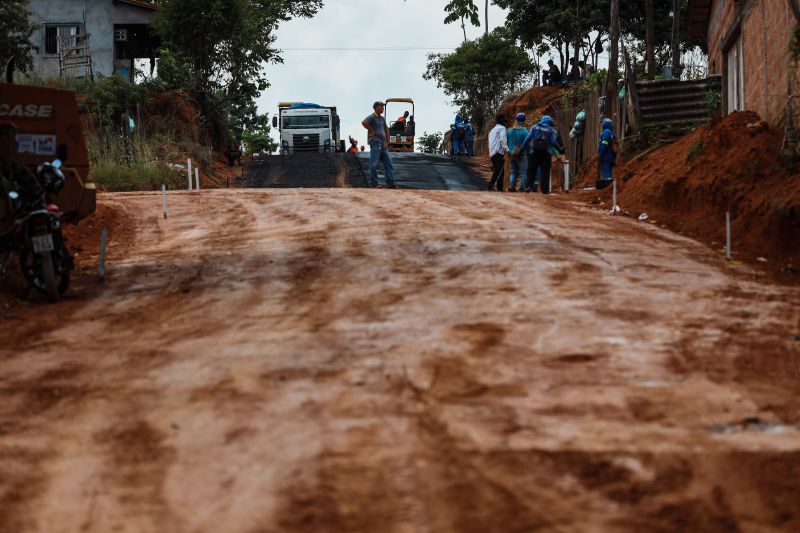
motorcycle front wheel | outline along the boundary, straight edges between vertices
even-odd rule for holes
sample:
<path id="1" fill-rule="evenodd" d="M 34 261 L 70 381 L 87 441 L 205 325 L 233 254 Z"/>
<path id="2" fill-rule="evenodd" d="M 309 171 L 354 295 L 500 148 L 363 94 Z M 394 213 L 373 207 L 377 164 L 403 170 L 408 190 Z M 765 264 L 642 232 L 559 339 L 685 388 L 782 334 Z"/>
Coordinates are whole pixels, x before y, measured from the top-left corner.
<path id="1" fill-rule="evenodd" d="M 56 269 L 53 259 L 53 254 L 35 254 L 29 249 L 25 249 L 20 252 L 20 261 L 23 274 L 30 286 L 34 288 L 46 296 L 49 301 L 53 303 L 57 302 L 66 291 L 69 285 L 70 279 L 69 271 L 61 271 Z"/>

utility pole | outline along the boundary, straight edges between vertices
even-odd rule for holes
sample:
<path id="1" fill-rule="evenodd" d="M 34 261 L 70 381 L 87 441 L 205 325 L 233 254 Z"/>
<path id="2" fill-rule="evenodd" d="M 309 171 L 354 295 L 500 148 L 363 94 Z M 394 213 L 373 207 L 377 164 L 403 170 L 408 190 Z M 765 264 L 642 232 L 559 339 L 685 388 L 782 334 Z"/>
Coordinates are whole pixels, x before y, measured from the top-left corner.
<path id="1" fill-rule="evenodd" d="M 680 68 L 680 0 L 673 0 L 673 20 L 672 43 L 672 68 L 673 78 L 680 78 L 679 72 Z"/>
<path id="2" fill-rule="evenodd" d="M 647 76 L 648 79 L 654 79 L 655 73 L 654 35 L 654 0 L 645 0 L 646 33 L 646 54 Z"/>
<path id="3" fill-rule="evenodd" d="M 611 0 L 610 15 L 611 24 L 610 29 L 610 55 L 607 82 L 605 116 L 613 116 L 614 109 L 613 104 L 616 100 L 617 96 L 617 84 L 619 73 L 618 62 L 619 58 L 620 12 L 619 13 L 620 0 Z"/>

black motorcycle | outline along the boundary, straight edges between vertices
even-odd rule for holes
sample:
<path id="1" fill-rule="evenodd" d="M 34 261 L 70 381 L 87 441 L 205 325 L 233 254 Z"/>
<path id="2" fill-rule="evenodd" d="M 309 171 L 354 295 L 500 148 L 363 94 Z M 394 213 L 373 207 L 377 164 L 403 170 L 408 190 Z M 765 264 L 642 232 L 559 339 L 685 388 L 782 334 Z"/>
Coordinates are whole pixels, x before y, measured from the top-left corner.
<path id="1" fill-rule="evenodd" d="M 22 273 L 29 285 L 44 294 L 50 302 L 57 302 L 66 291 L 69 285 L 71 272 L 74 268 L 74 263 L 65 246 L 60 220 L 62 214 L 56 205 L 46 203 L 45 194 L 59 192 L 64 184 L 64 177 L 60 169 L 60 161 L 42 165 L 37 170 L 37 177 L 44 191 L 38 197 L 25 199 L 16 190 L 8 193 L 15 211 L 15 224 L 11 234 L 4 236 L 0 245 L 0 256 L 14 252 L 18 254 Z"/>

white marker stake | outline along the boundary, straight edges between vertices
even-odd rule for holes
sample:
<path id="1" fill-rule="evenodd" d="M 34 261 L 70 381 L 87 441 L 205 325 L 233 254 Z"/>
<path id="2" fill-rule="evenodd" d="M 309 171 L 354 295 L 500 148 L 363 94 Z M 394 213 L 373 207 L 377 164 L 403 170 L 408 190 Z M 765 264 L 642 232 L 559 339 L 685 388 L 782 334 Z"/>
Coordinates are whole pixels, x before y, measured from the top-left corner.
<path id="1" fill-rule="evenodd" d="M 104 281 L 106 272 L 106 254 L 108 239 L 108 230 L 104 227 L 101 232 L 100 252 L 99 267 L 99 275 L 100 281 Z"/>
<path id="2" fill-rule="evenodd" d="M 168 218 L 167 203 L 166 187 L 165 184 L 162 184 L 162 207 L 164 220 Z"/>
<path id="3" fill-rule="evenodd" d="M 620 210 L 619 209 L 617 202 L 617 184 L 615 178 L 613 181 L 613 204 L 612 213 L 616 213 Z"/>
<path id="4" fill-rule="evenodd" d="M 730 212 L 726 212 L 726 245 L 725 254 L 726 260 L 730 261 L 732 259 L 731 238 L 731 227 Z"/>
<path id="5" fill-rule="evenodd" d="M 187 160 L 188 183 L 188 191 L 192 191 L 193 187 L 192 180 L 193 182 L 192 175 L 192 161 L 189 157 Z"/>
<path id="6" fill-rule="evenodd" d="M 199 168 L 197 167 L 195 167 L 195 188 L 198 192 L 200 189 L 199 170 Z"/>
<path id="7" fill-rule="evenodd" d="M 564 165 L 564 192 L 569 192 L 570 173 L 569 175 L 570 164 L 568 160 L 565 160 Z"/>

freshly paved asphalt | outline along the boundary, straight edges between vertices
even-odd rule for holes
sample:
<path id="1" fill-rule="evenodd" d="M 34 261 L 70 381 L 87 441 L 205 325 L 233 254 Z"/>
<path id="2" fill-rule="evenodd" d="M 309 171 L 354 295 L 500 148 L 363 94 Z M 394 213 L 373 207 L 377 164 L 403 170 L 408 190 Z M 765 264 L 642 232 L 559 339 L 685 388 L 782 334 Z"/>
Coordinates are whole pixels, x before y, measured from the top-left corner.
<path id="1" fill-rule="evenodd" d="M 465 166 L 451 160 L 448 156 L 413 153 L 391 153 L 395 179 L 398 188 L 407 189 L 476 191 L 485 189 L 485 181 L 476 173 Z M 357 154 L 357 159 L 365 176 L 368 176 L 369 152 L 362 152 Z M 386 181 L 383 165 L 379 165 L 378 174 L 378 182 L 385 185 Z"/>

